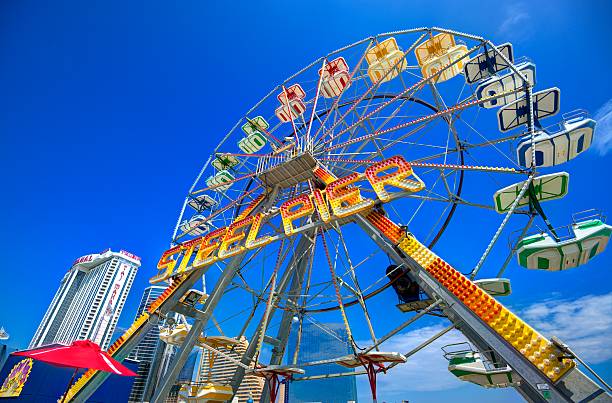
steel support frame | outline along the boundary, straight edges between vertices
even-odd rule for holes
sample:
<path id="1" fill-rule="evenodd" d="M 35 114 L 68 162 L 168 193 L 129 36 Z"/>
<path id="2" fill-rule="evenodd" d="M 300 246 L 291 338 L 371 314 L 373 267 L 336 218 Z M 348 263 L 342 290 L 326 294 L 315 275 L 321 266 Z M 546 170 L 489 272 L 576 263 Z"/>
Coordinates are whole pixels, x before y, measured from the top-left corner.
<path id="1" fill-rule="evenodd" d="M 300 377 L 296 377 L 291 380 L 297 382 L 300 381 L 304 381 L 320 379 L 325 379 L 342 377 L 363 375 L 367 373 L 364 369 L 359 371 L 351 372 L 346 372 L 331 374 L 317 375 Z M 447 333 L 456 327 L 452 324 L 445 328 L 420 344 L 416 347 L 409 351 L 403 354 L 407 359 Z M 396 362 L 391 364 L 387 368 L 387 370 L 392 368 L 401 363 Z M 317 363 L 322 364 L 328 363 L 325 361 L 334 362 L 336 360 L 323 360 Z"/>
<path id="2" fill-rule="evenodd" d="M 288 309 L 283 312 L 276 338 L 278 342 L 273 348 L 270 361 L 270 365 L 280 365 L 285 352 L 290 333 L 294 312 Z M 294 272 L 289 290 L 286 305 L 289 309 L 292 305 L 298 307 L 298 297 L 293 297 L 299 294 L 299 291 L 302 289 L 307 267 L 311 256 L 309 255 L 299 256 Z M 262 403 L 267 403 L 270 397 L 269 392 L 270 383 L 265 383 L 262 393 L 261 400 Z M 290 297 L 296 301 L 289 302 Z M 309 235 L 305 235 L 307 238 Z"/>
<path id="3" fill-rule="evenodd" d="M 356 222 L 371 238 L 382 249 L 398 264 L 402 264 L 410 269 L 409 276 L 430 296 L 444 301 L 442 309 L 448 318 L 481 352 L 493 350 L 520 376 L 521 382 L 515 389 L 527 400 L 533 402 L 579 402 L 585 399 L 598 399 L 594 401 L 608 401 L 609 396 L 596 384 L 579 370 L 575 368 L 571 370 L 560 380 L 555 385 L 531 364 L 527 359 L 520 354 L 499 335 L 481 321 L 479 317 L 465 306 L 452 294 L 431 277 L 428 272 L 411 258 L 405 255 L 365 219 L 361 216 L 357 216 Z M 550 399 L 545 399 L 539 388 L 548 388 L 550 392 Z"/>
<path id="4" fill-rule="evenodd" d="M 201 314 L 195 321 L 185 340 L 179 349 L 178 353 L 174 358 L 171 363 L 168 371 L 164 377 L 151 402 L 156 403 L 164 402 L 169 393 L 171 388 L 188 358 L 198 339 L 225 291 L 232 281 L 245 257 L 244 253 L 232 259 L 223 271 L 212 292 L 206 300 L 202 309 Z M 196 270 L 192 275 L 194 282 L 200 279 L 202 274 L 196 275 L 199 270 Z M 177 304 L 178 299 L 185 294 L 177 291 L 173 294 L 177 297 Z"/>
<path id="5" fill-rule="evenodd" d="M 290 310 L 284 310 L 276 339 L 279 343 L 273 348 L 270 363 L 272 365 L 280 365 L 286 348 L 292 322 L 294 316 L 294 312 Z M 302 288 L 304 283 L 304 279 L 310 256 L 304 256 L 298 260 L 296 269 L 295 269 L 288 294 L 286 305 L 287 307 L 298 306 L 298 297 L 295 297 Z M 290 298 L 294 299 L 295 301 L 289 301 Z"/>
<path id="6" fill-rule="evenodd" d="M 291 262 L 283 273 L 279 282 L 278 290 L 279 294 L 284 294 L 291 277 L 295 278 L 300 270 L 300 266 L 306 266 L 309 256 L 306 255 L 306 250 L 314 244 L 313 232 L 306 232 L 300 239 L 297 244 L 296 249 Z M 247 366 L 251 365 L 251 363 L 256 352 L 257 345 L 254 341 L 258 339 L 260 332 L 265 331 L 261 322 L 257 327 L 246 350 L 241 359 L 241 363 Z M 232 379 L 231 384 L 235 395 L 245 375 L 246 370 L 239 366 L 236 370 Z M 271 320 L 277 308 L 273 305 L 269 316 Z M 264 393 L 262 393 L 262 399 L 265 395 L 266 390 L 264 386 Z M 280 348 L 280 344 L 274 348 Z M 291 270 L 292 266 L 295 269 Z"/>
<path id="7" fill-rule="evenodd" d="M 194 323 L 186 339 L 180 348 L 178 353 L 174 358 L 171 363 L 168 371 L 164 377 L 151 402 L 158 403 L 165 401 L 175 381 L 194 347 L 198 339 L 225 291 L 233 280 L 247 254 L 243 253 L 232 258 L 223 271 L 212 292 L 206 300 L 202 309 L 198 314 Z M 173 294 L 173 304 L 168 304 L 169 308 L 168 311 L 175 310 L 179 303 L 179 299 L 202 277 L 207 268 L 202 268 L 195 270 L 188 275 L 189 277 Z M 267 210 L 274 201 L 279 190 L 278 187 L 274 187 L 267 196 L 265 201 L 260 204 L 261 208 Z"/>

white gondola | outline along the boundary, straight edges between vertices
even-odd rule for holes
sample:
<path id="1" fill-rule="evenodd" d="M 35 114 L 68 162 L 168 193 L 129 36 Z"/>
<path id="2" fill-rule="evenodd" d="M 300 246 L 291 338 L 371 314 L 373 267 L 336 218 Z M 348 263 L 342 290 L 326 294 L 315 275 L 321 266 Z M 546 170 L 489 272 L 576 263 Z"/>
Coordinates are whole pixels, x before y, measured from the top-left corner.
<path id="1" fill-rule="evenodd" d="M 442 82 L 454 77 L 462 72 L 464 65 L 464 60 L 460 60 L 467 52 L 467 47 L 464 45 L 457 45 L 453 35 L 445 33 L 440 33 L 422 43 L 415 48 L 415 53 L 418 63 L 421 68 L 423 77 L 428 77 L 442 70 L 444 71 L 439 74 L 435 80 L 437 82 Z M 458 60 L 458 62 L 450 66 L 450 65 Z"/>
<path id="2" fill-rule="evenodd" d="M 564 270 L 588 263 L 590 259 L 604 251 L 608 243 L 612 231 L 612 227 L 604 223 L 599 219 L 592 219 L 575 223 L 571 225 L 574 235 L 571 239 L 557 241 L 547 234 L 542 233 L 526 237 L 520 240 L 517 245 L 517 257 L 520 265 L 529 269 L 537 269 L 551 271 Z"/>
<path id="3" fill-rule="evenodd" d="M 588 117 L 586 113 L 583 112 L 571 115 L 565 115 L 563 120 L 560 124 L 560 130 L 552 133 L 543 130 L 536 133 L 535 138 L 535 165 L 547 167 L 561 164 L 576 157 L 585 151 L 591 146 L 596 125 L 596 122 Z M 519 164 L 523 166 L 531 166 L 532 160 L 531 139 L 525 136 L 517 146 L 517 159 Z"/>
<path id="4" fill-rule="evenodd" d="M 522 98 L 503 107 L 498 110 L 498 122 L 500 131 L 506 132 L 520 126 L 528 123 L 528 109 L 526 98 Z M 533 105 L 534 119 L 538 120 L 558 114 L 560 107 L 560 90 L 556 87 L 537 92 L 533 94 Z"/>
<path id="5" fill-rule="evenodd" d="M 304 103 L 300 100 L 296 100 L 294 101 L 290 101 L 289 105 L 281 105 L 275 110 L 275 114 L 282 123 L 286 123 L 290 122 L 300 116 L 305 112 L 306 108 Z"/>
<path id="6" fill-rule="evenodd" d="M 408 360 L 403 354 L 396 352 L 388 352 L 373 351 L 363 354 L 342 356 L 334 360 L 335 363 L 348 368 L 353 368 L 360 367 L 369 362 L 381 364 L 390 363 L 404 363 Z"/>
<path id="7" fill-rule="evenodd" d="M 405 54 L 398 46 L 395 38 L 391 37 L 375 45 L 367 51 L 365 57 L 368 64 L 368 75 L 372 83 L 383 83 L 397 77 L 400 72 L 406 68 Z"/>
<path id="8" fill-rule="evenodd" d="M 467 83 L 470 84 L 486 79 L 500 71 L 501 71 L 509 67 L 500 54 L 504 55 L 506 59 L 512 62 L 514 61 L 512 44 L 508 43 L 505 43 L 496 47 L 499 53 L 489 48 L 486 52 L 479 54 L 465 63 L 464 69 L 464 73 Z"/>
<path id="9" fill-rule="evenodd" d="M 262 149 L 267 143 L 267 139 L 263 134 L 259 132 L 254 132 L 256 133 L 251 134 L 246 137 L 242 138 L 238 143 L 238 147 L 245 153 L 250 154 L 254 153 Z"/>
<path id="10" fill-rule="evenodd" d="M 306 110 L 306 106 L 303 100 L 306 95 L 300 84 L 294 84 L 277 95 L 277 98 L 281 104 L 275 111 L 275 113 L 279 120 L 284 123 L 290 122 L 303 114 Z"/>
<path id="11" fill-rule="evenodd" d="M 494 76 L 481 83 L 476 89 L 475 93 L 479 100 L 486 97 L 490 97 L 505 92 L 516 90 L 523 87 L 523 78 L 512 71 L 507 74 L 500 76 Z M 524 96 L 524 91 L 519 91 L 508 95 L 481 103 L 480 106 L 489 109 L 505 105 L 518 99 Z M 521 75 L 526 77 L 527 80 L 532 86 L 536 84 L 535 77 L 536 68 L 534 63 L 529 62 L 525 62 L 515 66 Z"/>
<path id="12" fill-rule="evenodd" d="M 536 199 L 540 202 L 563 198 L 568 192 L 569 174 L 565 172 L 556 173 L 539 176 L 534 178 L 532 182 Z M 508 211 L 521 191 L 525 181 L 504 188 L 497 191 L 494 195 L 494 206 L 497 213 L 504 213 Z M 526 192 L 524 196 L 518 202 L 517 207 L 525 206 L 529 204 L 529 194 Z"/>
<path id="13" fill-rule="evenodd" d="M 475 284 L 490 295 L 493 296 L 507 296 L 511 294 L 511 287 L 510 280 L 505 278 L 494 278 L 490 279 L 483 279 L 475 280 L 474 283 Z"/>
<path id="14" fill-rule="evenodd" d="M 343 57 L 339 57 L 325 64 L 324 68 L 320 69 L 318 73 L 321 78 L 321 94 L 326 98 L 331 98 L 339 96 L 344 90 L 350 86 L 350 77 L 348 65 Z"/>
<path id="15" fill-rule="evenodd" d="M 233 183 L 234 177 L 230 172 L 226 170 L 222 170 L 213 176 L 209 177 L 206 182 L 208 187 L 214 187 L 213 190 L 218 191 L 224 191 L 231 187 Z"/>
<path id="16" fill-rule="evenodd" d="M 263 116 L 257 116 L 251 120 L 247 118 L 247 122 L 241 126 L 242 131 L 248 136 L 255 133 L 261 133 L 265 131 L 269 128 L 269 124 Z"/>
<path id="17" fill-rule="evenodd" d="M 208 232 L 209 229 L 207 225 L 203 223 L 205 217 L 201 215 L 195 215 L 188 220 L 185 220 L 181 223 L 180 228 L 183 233 L 187 233 L 193 235 L 198 236 Z"/>
<path id="18" fill-rule="evenodd" d="M 196 197 L 190 198 L 188 204 L 189 206 L 198 212 L 200 212 L 214 208 L 218 203 L 211 197 L 205 194 L 203 194 Z"/>
<path id="19" fill-rule="evenodd" d="M 483 360 L 480 353 L 472 349 L 468 343 L 457 343 L 441 347 L 444 353 L 444 357 L 449 361 L 448 368 L 450 372 L 461 380 L 473 383 L 486 388 L 499 388 L 512 386 L 516 384 L 519 378 L 509 366 L 495 364 L 487 360 Z M 463 348 L 452 351 L 446 351 L 451 348 L 455 349 L 459 346 L 466 346 Z"/>
<path id="20" fill-rule="evenodd" d="M 219 171 L 226 170 L 235 166 L 238 165 L 239 161 L 237 157 L 227 154 L 217 154 L 212 162 L 213 167 Z"/>

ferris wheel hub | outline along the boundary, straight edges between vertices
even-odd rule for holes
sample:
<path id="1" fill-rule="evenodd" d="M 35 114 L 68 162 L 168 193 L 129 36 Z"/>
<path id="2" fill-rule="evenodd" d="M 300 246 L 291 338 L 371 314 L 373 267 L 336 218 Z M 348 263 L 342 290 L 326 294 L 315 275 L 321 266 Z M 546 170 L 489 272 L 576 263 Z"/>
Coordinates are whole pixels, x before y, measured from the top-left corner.
<path id="1" fill-rule="evenodd" d="M 288 187 L 310 179 L 314 177 L 313 173 L 313 169 L 317 166 L 317 162 L 310 152 L 306 151 L 292 157 L 286 159 L 282 158 L 278 158 L 270 159 L 269 164 L 262 164 L 261 169 L 257 176 L 267 187 Z"/>

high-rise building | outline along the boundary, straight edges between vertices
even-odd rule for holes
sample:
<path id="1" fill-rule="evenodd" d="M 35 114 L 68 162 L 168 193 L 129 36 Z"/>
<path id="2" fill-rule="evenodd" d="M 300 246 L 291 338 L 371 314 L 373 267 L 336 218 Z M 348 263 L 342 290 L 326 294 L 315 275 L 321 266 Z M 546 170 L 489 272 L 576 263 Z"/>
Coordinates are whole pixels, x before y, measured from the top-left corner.
<path id="1" fill-rule="evenodd" d="M 177 346 L 167 344 L 160 340 L 154 356 L 145 388 L 143 397 L 143 401 L 148 401 L 152 399 L 155 392 L 163 380 L 178 350 Z"/>
<path id="2" fill-rule="evenodd" d="M 338 358 L 346 355 L 352 352 L 344 326 L 339 323 L 321 323 L 304 320 L 302 326 L 301 338 L 299 346 L 296 363 L 298 367 L 301 363 Z M 355 375 L 336 378 L 312 380 L 301 382 L 290 382 L 285 390 L 285 401 L 293 403 L 318 402 L 333 403 L 348 403 L 357 401 L 357 392 Z M 355 371 L 336 364 L 328 364 L 308 366 L 308 376 L 321 375 Z M 292 363 L 296 350 L 296 345 L 299 322 L 293 322 L 289 340 L 288 357 L 289 362 Z"/>
<path id="3" fill-rule="evenodd" d="M 33 348 L 53 343 L 70 343 L 75 340 L 89 339 L 100 345 L 103 349 L 107 349 L 135 275 L 140 265 L 140 258 L 126 251 L 114 252 L 108 249 L 103 252 L 84 256 L 76 260 L 61 281 L 60 286 L 44 316 L 29 346 Z"/>
<path id="4" fill-rule="evenodd" d="M 159 328 L 156 326 L 150 329 L 130 354 L 128 357 L 139 361 L 138 371 L 138 375 L 135 379 L 129 399 L 132 402 L 138 402 L 143 401 L 143 397 L 145 386 L 149 376 L 151 367 L 159 341 Z M 135 318 L 138 318 L 141 314 L 145 312 L 152 302 L 156 300 L 164 291 L 166 287 L 158 286 L 150 286 L 145 289 L 142 296 Z"/>
<path id="5" fill-rule="evenodd" d="M 220 354 L 216 354 L 211 369 L 210 364 L 210 354 L 209 350 L 204 349 L 201 355 L 199 381 L 203 383 L 212 382 L 212 383 L 229 384 L 237 368 L 237 364 Z M 259 403 L 265 382 L 263 378 L 250 374 L 246 374 L 236 393 L 236 398 L 231 402 L 246 403 L 250 398 Z M 220 346 L 218 350 L 230 356 L 236 361 L 240 361 L 250 342 L 243 335 L 231 350 Z"/>

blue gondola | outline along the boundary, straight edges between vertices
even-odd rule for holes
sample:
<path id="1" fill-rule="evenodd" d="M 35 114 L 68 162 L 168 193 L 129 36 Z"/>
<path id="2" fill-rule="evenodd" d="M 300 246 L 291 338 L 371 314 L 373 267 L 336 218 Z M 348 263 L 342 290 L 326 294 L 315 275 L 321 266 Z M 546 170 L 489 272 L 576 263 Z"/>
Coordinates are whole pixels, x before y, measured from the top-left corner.
<path id="1" fill-rule="evenodd" d="M 506 132 L 520 126 L 528 123 L 529 113 L 529 109 L 526 98 L 524 97 L 504 106 L 498 110 L 498 122 L 500 131 Z M 560 109 L 560 90 L 555 87 L 537 92 L 533 94 L 533 105 L 534 122 L 537 128 L 541 119 L 552 116 L 558 113 Z"/>
<path id="2" fill-rule="evenodd" d="M 585 112 L 580 111 L 578 114 L 574 113 L 564 116 L 564 120 L 560 124 L 560 130 L 553 132 L 549 132 L 545 130 L 538 131 L 535 136 L 535 165 L 539 167 L 547 167 L 561 164 L 576 157 L 589 148 L 592 143 L 593 136 L 595 129 L 596 123 L 592 118 L 591 120 Z M 531 165 L 532 159 L 531 141 L 530 137 L 524 137 L 517 146 L 517 159 L 520 165 L 527 167 Z"/>
<path id="3" fill-rule="evenodd" d="M 487 78 L 500 71 L 509 67 L 502 57 L 492 49 L 488 48 L 484 53 L 479 54 L 464 64 L 464 73 L 467 83 L 471 84 Z M 498 51 L 505 56 L 505 58 L 511 62 L 514 60 L 513 53 L 513 49 L 511 43 L 506 43 L 497 46 Z"/>
<path id="4" fill-rule="evenodd" d="M 516 90 L 523 87 L 523 78 L 518 75 L 512 70 L 508 73 L 500 76 L 493 76 L 479 84 L 475 92 L 478 99 L 494 96 L 501 93 Z M 479 104 L 484 108 L 493 108 L 505 105 L 518 99 L 524 96 L 524 91 L 520 91 Z M 526 76 L 528 82 L 533 86 L 536 82 L 535 76 L 536 68 L 535 63 L 529 62 L 525 62 L 515 66 L 522 76 Z"/>

